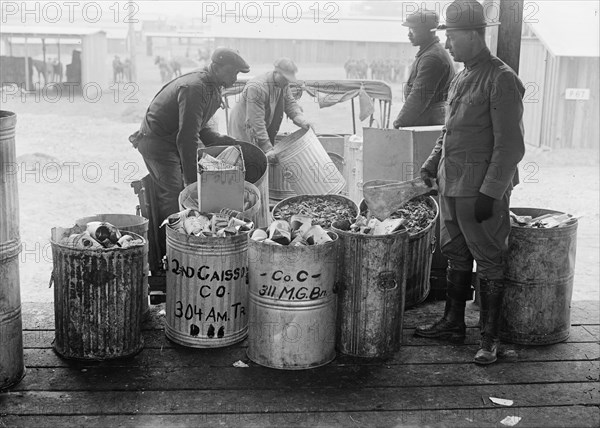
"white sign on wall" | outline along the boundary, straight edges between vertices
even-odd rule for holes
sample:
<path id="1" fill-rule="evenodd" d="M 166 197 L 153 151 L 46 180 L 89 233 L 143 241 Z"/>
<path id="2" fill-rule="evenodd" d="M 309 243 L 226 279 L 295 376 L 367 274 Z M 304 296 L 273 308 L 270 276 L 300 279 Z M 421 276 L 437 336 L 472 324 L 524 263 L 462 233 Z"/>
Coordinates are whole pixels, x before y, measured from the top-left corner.
<path id="1" fill-rule="evenodd" d="M 565 99 L 568 100 L 589 100 L 590 96 L 590 89 L 578 88 L 566 88 Z"/>

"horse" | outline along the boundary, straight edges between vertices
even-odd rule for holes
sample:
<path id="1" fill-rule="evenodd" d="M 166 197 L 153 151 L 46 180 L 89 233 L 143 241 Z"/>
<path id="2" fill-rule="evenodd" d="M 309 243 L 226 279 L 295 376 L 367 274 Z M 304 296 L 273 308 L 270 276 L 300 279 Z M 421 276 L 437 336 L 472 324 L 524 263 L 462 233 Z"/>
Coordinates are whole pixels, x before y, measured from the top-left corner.
<path id="1" fill-rule="evenodd" d="M 181 65 L 177 60 L 173 59 L 172 58 L 169 62 L 169 65 L 173 71 L 174 76 L 177 77 L 182 75 L 181 66 Z"/>
<path id="2" fill-rule="evenodd" d="M 112 62 L 113 74 L 113 81 L 116 83 L 122 80 L 124 76 L 124 69 L 123 64 L 120 59 L 116 54 Z"/>
<path id="3" fill-rule="evenodd" d="M 48 73 L 50 68 L 48 64 L 42 60 L 32 59 L 32 64 L 36 71 L 37 71 L 38 77 L 38 83 L 42 84 L 41 83 L 41 76 L 45 77 L 44 78 L 44 84 L 45 86 L 48 80 Z"/>
<path id="4" fill-rule="evenodd" d="M 199 60 L 201 66 L 205 66 L 210 62 L 211 54 L 210 50 L 206 48 L 199 48 L 198 51 L 198 62 Z"/>
<path id="5" fill-rule="evenodd" d="M 173 70 L 169 64 L 164 58 L 160 56 L 156 56 L 154 64 L 158 66 L 159 68 L 162 83 L 165 83 L 171 80 L 173 76 Z"/>
<path id="6" fill-rule="evenodd" d="M 55 58 L 52 63 L 51 66 L 52 67 L 51 72 L 51 80 L 54 82 L 62 82 L 63 80 L 63 64 Z"/>

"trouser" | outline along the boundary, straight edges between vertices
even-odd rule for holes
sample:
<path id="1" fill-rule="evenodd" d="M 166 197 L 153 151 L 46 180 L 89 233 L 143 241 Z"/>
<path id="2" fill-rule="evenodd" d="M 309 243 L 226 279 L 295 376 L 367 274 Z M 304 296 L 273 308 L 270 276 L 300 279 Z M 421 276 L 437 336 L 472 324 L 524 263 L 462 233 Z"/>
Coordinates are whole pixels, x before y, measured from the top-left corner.
<path id="1" fill-rule="evenodd" d="M 160 218 L 156 219 L 159 224 L 170 215 L 180 211 L 178 199 L 180 194 L 184 187 L 182 168 L 179 154 L 175 148 L 171 149 L 171 146 L 163 142 L 160 154 L 152 148 L 154 141 L 150 141 L 149 137 L 143 137 L 139 143 L 138 150 L 142 155 L 149 173 L 154 183 L 156 200 L 158 204 L 158 211 Z M 159 245 L 161 257 L 166 254 L 166 236 L 165 227 L 160 227 L 158 234 Z"/>
<path id="2" fill-rule="evenodd" d="M 509 211 L 510 191 L 507 191 L 501 200 L 495 200 L 492 217 L 478 224 L 474 218 L 474 207 L 477 197 L 449 197 L 440 195 L 440 247 L 442 252 L 448 259 L 449 269 L 459 271 L 472 271 L 474 259 L 477 263 L 477 272 L 481 277 L 491 281 L 502 281 L 504 277 L 504 260 L 508 247 L 508 237 L 510 230 L 510 220 Z"/>

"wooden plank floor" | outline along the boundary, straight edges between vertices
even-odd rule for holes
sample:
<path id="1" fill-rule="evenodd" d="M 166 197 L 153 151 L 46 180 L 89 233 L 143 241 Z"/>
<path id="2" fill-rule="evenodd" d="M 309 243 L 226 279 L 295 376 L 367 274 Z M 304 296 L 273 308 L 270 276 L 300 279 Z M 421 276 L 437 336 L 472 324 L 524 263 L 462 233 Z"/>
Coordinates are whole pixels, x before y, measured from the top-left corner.
<path id="1" fill-rule="evenodd" d="M 517 427 L 600 426 L 600 327 L 598 302 L 573 302 L 571 313 L 572 328 L 568 340 L 560 344 L 533 347 L 503 344 L 499 362 L 485 368 L 470 363 L 477 348 L 479 329 L 470 326 L 465 344 L 453 346 L 441 342 L 413 337 L 414 326 L 435 319 L 442 309 L 442 302 L 435 302 L 406 311 L 402 349 L 391 359 L 361 359 L 341 356 L 325 367 L 300 371 L 286 371 L 264 368 L 247 360 L 245 343 L 227 348 L 204 350 L 184 348 L 169 342 L 163 334 L 163 318 L 158 315 L 159 306 L 152 307 L 152 317 L 144 325 L 145 348 L 132 359 L 107 362 L 73 362 L 62 359 L 53 352 L 54 324 L 52 304 L 23 304 L 23 311 L 26 376 L 14 389 L 0 394 L 0 427 L 141 426 L 273 427 L 298 426 L 464 426 L 468 427 L 503 426 L 500 421 L 509 416 L 522 417 Z M 489 396 L 514 400 L 513 407 L 502 407 L 491 403 Z M 476 327 L 478 313 L 468 309 L 467 324 Z M 250 368 L 234 368 L 233 363 L 239 360 L 249 363 Z"/>

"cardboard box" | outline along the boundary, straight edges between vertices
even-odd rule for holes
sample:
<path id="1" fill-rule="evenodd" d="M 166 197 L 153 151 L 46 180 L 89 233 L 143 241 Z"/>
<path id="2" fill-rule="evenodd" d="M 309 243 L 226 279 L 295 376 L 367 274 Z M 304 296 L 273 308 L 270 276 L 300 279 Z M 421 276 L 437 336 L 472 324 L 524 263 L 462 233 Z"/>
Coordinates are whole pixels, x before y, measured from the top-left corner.
<path id="1" fill-rule="evenodd" d="M 226 208 L 239 211 L 243 211 L 244 201 L 244 191 L 245 169 L 243 159 L 243 154 L 240 146 L 232 146 L 237 149 L 242 160 L 242 169 L 221 171 L 215 170 L 207 170 L 201 171 L 198 167 L 198 202 L 200 211 L 218 213 L 221 209 Z M 199 161 L 204 153 L 216 158 L 221 152 L 231 146 L 213 146 L 198 149 L 197 161 Z"/>
<path id="2" fill-rule="evenodd" d="M 377 179 L 405 181 L 417 178 L 420 174 L 420 168 L 431 153 L 437 139 L 441 133 L 442 125 L 411 127 L 396 129 L 363 128 L 363 182 Z"/>

